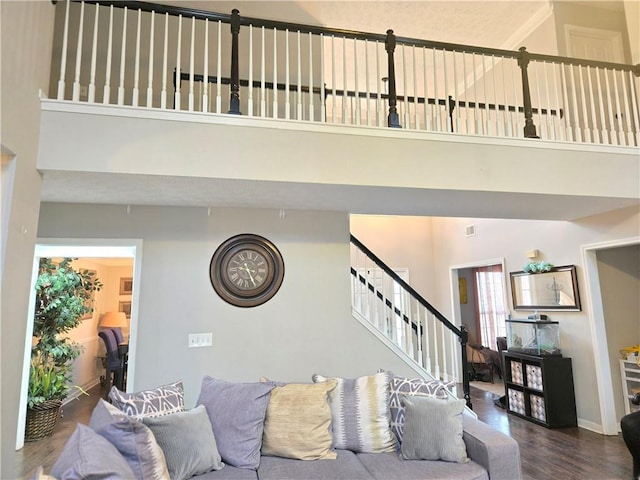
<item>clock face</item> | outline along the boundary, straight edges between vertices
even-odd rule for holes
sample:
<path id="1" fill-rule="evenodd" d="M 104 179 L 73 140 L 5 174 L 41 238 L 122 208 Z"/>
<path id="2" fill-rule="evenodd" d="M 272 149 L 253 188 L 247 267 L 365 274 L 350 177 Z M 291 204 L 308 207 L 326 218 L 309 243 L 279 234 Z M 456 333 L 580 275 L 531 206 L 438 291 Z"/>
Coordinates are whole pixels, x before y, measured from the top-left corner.
<path id="1" fill-rule="evenodd" d="M 251 307 L 259 305 L 272 298 L 281 286 L 284 275 L 284 264 L 280 253 L 273 243 L 263 237 L 252 234 L 242 234 L 230 238 L 224 242 L 216 249 L 210 264 L 210 277 L 213 288 L 221 298 L 231 304 L 242 307 Z"/>
<path id="2" fill-rule="evenodd" d="M 226 277 L 240 290 L 247 291 L 259 289 L 268 279 L 267 275 L 269 271 L 266 258 L 260 252 L 250 249 L 243 249 L 232 255 L 226 265 Z"/>

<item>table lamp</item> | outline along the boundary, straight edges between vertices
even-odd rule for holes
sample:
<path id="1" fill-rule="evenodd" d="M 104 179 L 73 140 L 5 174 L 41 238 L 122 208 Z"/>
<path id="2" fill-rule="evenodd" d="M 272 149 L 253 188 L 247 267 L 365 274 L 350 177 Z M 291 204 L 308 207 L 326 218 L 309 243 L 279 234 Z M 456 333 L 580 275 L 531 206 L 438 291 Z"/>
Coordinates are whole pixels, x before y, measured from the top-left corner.
<path id="1" fill-rule="evenodd" d="M 121 328 L 128 327 L 127 323 L 126 316 L 124 312 L 112 312 L 107 312 L 101 315 L 98 327 L 101 328 L 115 328 L 113 327 Z"/>

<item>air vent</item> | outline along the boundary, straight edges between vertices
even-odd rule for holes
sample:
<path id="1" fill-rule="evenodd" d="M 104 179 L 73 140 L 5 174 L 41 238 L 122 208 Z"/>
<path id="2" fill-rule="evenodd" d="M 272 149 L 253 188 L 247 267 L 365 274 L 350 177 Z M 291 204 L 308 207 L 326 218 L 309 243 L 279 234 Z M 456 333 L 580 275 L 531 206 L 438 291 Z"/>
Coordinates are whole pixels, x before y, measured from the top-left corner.
<path id="1" fill-rule="evenodd" d="M 467 237 L 474 236 L 475 236 L 475 225 L 469 225 L 465 227 L 465 234 Z"/>

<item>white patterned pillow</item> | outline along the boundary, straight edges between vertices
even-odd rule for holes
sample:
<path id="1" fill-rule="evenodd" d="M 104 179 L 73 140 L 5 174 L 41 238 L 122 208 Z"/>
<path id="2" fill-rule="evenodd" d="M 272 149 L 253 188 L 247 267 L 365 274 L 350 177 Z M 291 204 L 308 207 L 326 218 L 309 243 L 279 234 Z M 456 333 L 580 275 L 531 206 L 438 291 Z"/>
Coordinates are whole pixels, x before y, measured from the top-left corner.
<path id="1" fill-rule="evenodd" d="M 405 410 L 401 400 L 403 395 L 408 395 L 425 396 L 445 399 L 448 397 L 447 390 L 453 386 L 454 382 L 445 383 L 438 380 L 427 380 L 418 378 L 414 379 L 392 376 L 389 385 L 390 394 L 389 399 L 389 404 L 391 420 L 391 429 L 399 442 L 401 443 L 403 439 L 403 429 L 405 418 Z"/>
<path id="2" fill-rule="evenodd" d="M 370 453 L 391 452 L 396 450 L 396 441 L 390 429 L 389 400 L 389 382 L 391 374 L 387 372 L 381 372 L 376 374 L 352 379 L 335 378 L 337 385 L 329 394 L 329 398 L 332 414 L 332 425 L 334 448 L 349 450 L 358 453 Z M 333 379 L 316 374 L 312 378 L 315 383 L 328 381 Z"/>
<path id="3" fill-rule="evenodd" d="M 113 405 L 126 414 L 133 417 L 138 420 L 148 417 L 157 417 L 165 415 L 184 411 L 184 392 L 182 380 L 152 389 L 129 394 L 119 390 L 114 386 L 109 393 L 109 397 Z"/>

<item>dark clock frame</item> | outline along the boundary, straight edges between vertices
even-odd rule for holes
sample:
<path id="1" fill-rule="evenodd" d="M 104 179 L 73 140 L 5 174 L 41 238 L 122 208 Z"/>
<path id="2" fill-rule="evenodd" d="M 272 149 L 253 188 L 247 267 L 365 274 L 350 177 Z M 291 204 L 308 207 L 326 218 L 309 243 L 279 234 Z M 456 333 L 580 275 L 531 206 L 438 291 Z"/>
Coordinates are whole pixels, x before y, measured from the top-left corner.
<path id="1" fill-rule="evenodd" d="M 218 295 L 229 304 L 240 307 L 254 307 L 265 303 L 275 295 L 281 286 L 284 278 L 284 263 L 281 253 L 271 241 L 259 235 L 246 233 L 231 237 L 223 242 L 215 251 L 210 262 L 209 273 L 212 286 Z M 265 259 L 267 272 L 265 281 L 255 289 L 240 289 L 229 276 L 227 267 L 231 259 L 237 254 L 247 250 L 259 253 Z"/>

